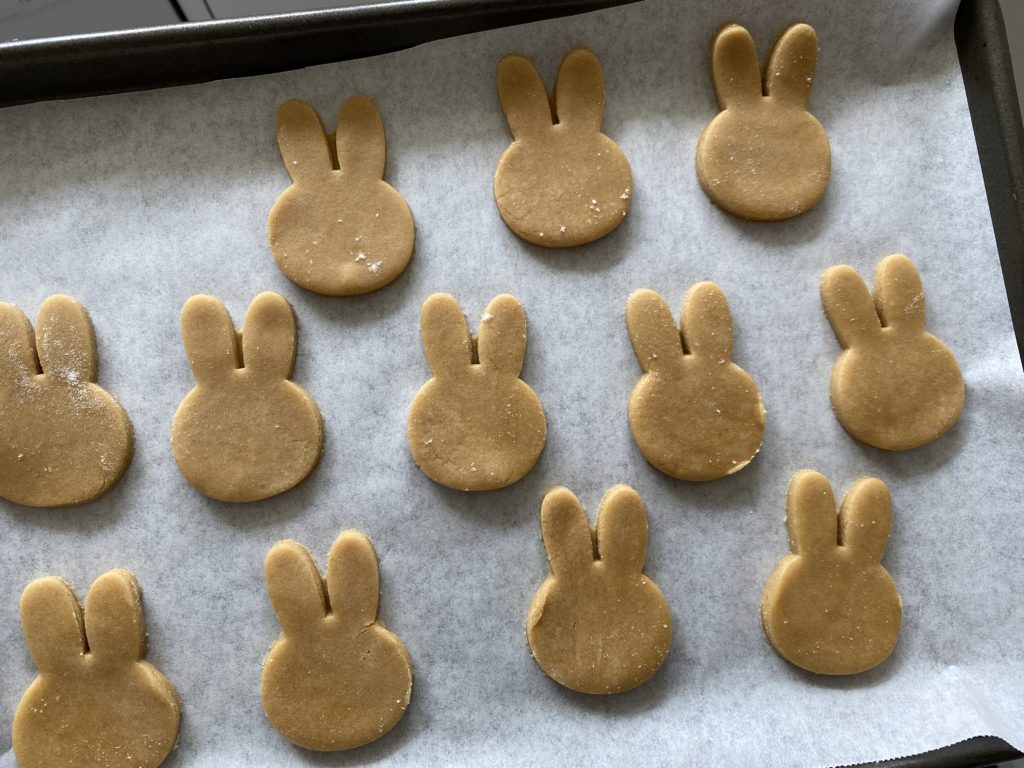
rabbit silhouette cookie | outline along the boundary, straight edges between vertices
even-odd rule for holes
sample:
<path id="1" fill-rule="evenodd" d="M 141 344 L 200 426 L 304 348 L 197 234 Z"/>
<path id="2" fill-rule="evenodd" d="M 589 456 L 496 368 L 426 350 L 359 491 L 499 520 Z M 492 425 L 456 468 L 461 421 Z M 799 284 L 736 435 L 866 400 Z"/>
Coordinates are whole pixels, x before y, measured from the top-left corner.
<path id="1" fill-rule="evenodd" d="M 278 109 L 276 122 L 277 140 L 293 184 L 280 196 L 269 214 L 268 231 L 271 251 L 281 271 L 293 282 L 313 292 L 331 296 L 346 296 L 369 293 L 389 284 L 403 273 L 413 254 L 415 231 L 412 214 L 403 196 L 383 180 L 386 155 L 385 133 L 381 117 L 373 101 L 364 95 L 350 98 L 340 110 L 335 135 L 327 137 L 318 116 L 310 105 L 300 100 L 288 100 Z"/>
<path id="2" fill-rule="evenodd" d="M 85 503 L 102 495 L 118 482 L 130 462 L 133 451 L 132 428 L 127 416 L 118 401 L 97 384 L 97 351 L 93 327 L 85 308 L 69 296 L 55 295 L 46 299 L 40 307 L 35 332 L 26 316 L 15 305 L 0 303 L 0 444 L 0 496 L 21 505 L 36 507 L 60 507 Z"/>
<path id="3" fill-rule="evenodd" d="M 874 274 L 874 298 L 856 271 L 846 265 L 831 267 L 824 275 L 821 286 L 822 301 L 833 330 L 843 349 L 831 373 L 830 392 L 834 413 L 847 432 L 861 442 L 890 451 L 908 450 L 933 441 L 952 427 L 959 418 L 964 403 L 964 383 L 956 360 L 948 348 L 925 330 L 925 296 L 919 274 L 908 257 L 896 253 L 881 260 Z"/>
<path id="4" fill-rule="evenodd" d="M 834 497 L 828 480 L 816 471 L 804 470 L 792 477 L 787 498 L 787 522 L 791 553 L 782 560 L 765 586 L 761 608 L 762 625 L 769 642 L 784 659 L 808 671 L 829 675 L 847 675 L 860 673 L 878 665 L 890 655 L 897 642 L 901 624 L 902 602 L 893 579 L 880 563 L 889 538 L 892 503 L 886 484 L 875 478 L 860 478 L 845 495 L 837 518 Z"/>
<path id="5" fill-rule="evenodd" d="M 325 579 L 307 549 L 293 541 L 281 541 L 268 552 L 264 569 L 268 592 L 283 631 L 264 661 L 261 683 L 262 702 L 269 721 L 290 742 L 310 750 L 331 751 L 351 749 L 374 741 L 390 731 L 405 714 L 412 688 L 411 658 L 402 641 L 378 621 L 379 584 L 378 563 L 370 540 L 354 529 L 341 534 L 331 548 Z"/>
<path id="6" fill-rule="evenodd" d="M 676 325 L 662 296 L 648 289 L 634 292 L 627 302 L 626 321 L 633 348 L 645 374 L 636 385 L 629 400 L 629 418 L 632 434 L 646 460 L 664 473 L 683 480 L 702 481 L 727 476 L 745 467 L 761 448 L 766 413 L 755 381 L 741 368 L 732 362 L 732 326 L 730 308 L 719 286 L 705 281 L 690 288 L 683 303 L 681 328 Z"/>
<path id="7" fill-rule="evenodd" d="M 310 394 L 291 379 L 296 350 L 297 332 L 294 313 L 284 297 L 267 291 L 257 296 L 249 306 L 242 331 L 237 334 L 225 306 L 213 296 L 197 295 L 186 301 L 181 318 L 183 342 L 197 384 L 177 408 L 172 428 L 172 449 L 179 468 L 188 481 L 202 493 L 220 501 L 243 502 L 267 498 L 287 491 L 305 479 L 319 463 L 323 444 L 322 414 Z"/>
<path id="8" fill-rule="evenodd" d="M 530 59 L 511 53 L 500 60 L 497 72 L 497 84 L 500 101 L 514 140 L 501 157 L 494 177 L 494 195 L 502 219 L 517 236 L 533 244 L 555 248 L 582 245 L 604 237 L 620 224 L 631 207 L 632 181 L 630 166 L 620 147 L 601 131 L 605 102 L 604 79 L 597 56 L 584 48 L 576 48 L 565 57 L 558 71 L 553 102 L 549 102 L 545 85 Z"/>
<path id="9" fill-rule="evenodd" d="M 527 618 L 526 633 L 533 656 L 545 673 L 562 685 L 582 693 L 605 694 L 626 691 L 643 684 L 657 672 L 668 654 L 672 635 L 672 618 L 661 589 L 644 573 L 648 528 L 643 501 L 634 489 L 618 484 L 604 495 L 598 513 L 596 530 L 591 529 L 584 509 L 572 492 L 562 486 L 550 490 L 543 499 L 540 526 L 552 573 L 533 597 Z"/>
<path id="10" fill-rule="evenodd" d="M 815 30 L 806 24 L 794 24 L 780 36 L 768 58 L 763 82 L 753 41 L 746 29 L 733 23 L 719 30 L 712 48 L 711 73 L 716 97 L 722 111 L 704 128 L 697 143 L 696 164 L 700 184 L 710 199 L 730 214 L 749 220 L 772 221 L 788 219 L 809 210 L 822 198 L 828 185 L 831 163 L 829 142 L 823 127 L 807 110 L 819 50 Z"/>
<path id="11" fill-rule="evenodd" d="M 546 422 L 542 407 L 534 391 L 519 378 L 524 360 L 526 343 L 526 317 L 518 300 L 509 295 L 499 295 L 491 301 L 482 317 L 477 338 L 472 337 L 460 306 L 451 295 L 441 293 L 430 295 L 421 308 L 421 328 L 424 350 L 434 376 L 419 390 L 410 407 L 408 421 L 408 441 L 415 462 L 428 477 L 443 486 L 465 491 L 491 490 L 508 486 L 525 476 L 537 461 L 546 441 Z"/>
<path id="12" fill-rule="evenodd" d="M 84 617 L 76 595 L 67 583 L 55 577 L 40 578 L 28 585 L 21 598 L 20 612 L 26 643 L 39 672 L 15 711 L 12 738 L 15 756 L 21 768 L 156 768 L 177 744 L 181 708 L 172 684 L 152 665 L 144 660 L 147 639 L 141 603 L 141 592 L 133 575 L 126 570 L 112 570 L 96 579 L 86 598 Z"/>

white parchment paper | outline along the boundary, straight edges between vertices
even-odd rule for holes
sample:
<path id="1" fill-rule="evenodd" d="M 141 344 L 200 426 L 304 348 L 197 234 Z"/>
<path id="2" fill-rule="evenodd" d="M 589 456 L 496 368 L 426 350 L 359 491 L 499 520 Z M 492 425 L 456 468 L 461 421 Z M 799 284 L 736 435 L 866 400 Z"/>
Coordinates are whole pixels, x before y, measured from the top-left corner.
<path id="1" fill-rule="evenodd" d="M 1019 521 L 1024 459 L 1024 389 L 953 39 L 950 3 L 690 2 L 650 1 L 638 5 L 439 42 L 392 55 L 277 75 L 151 92 L 14 108 L 0 112 L 0 296 L 33 316 L 47 294 L 66 291 L 87 305 L 97 329 L 102 383 L 121 400 L 135 425 L 136 457 L 119 487 L 97 502 L 70 510 L 30 510 L 0 502 L 0 648 L 0 766 L 12 766 L 9 722 L 35 672 L 21 636 L 17 608 L 20 591 L 32 578 L 58 573 L 83 595 L 94 578 L 114 566 L 134 570 L 144 590 L 151 660 L 175 683 L 185 707 L 180 746 L 167 765 L 201 767 L 394 764 L 468 766 L 593 764 L 819 766 L 895 757 L 990 733 L 1024 748 L 1024 538 Z M 389 737 L 356 752 L 321 756 L 292 747 L 265 721 L 258 694 L 261 659 L 280 631 L 262 584 L 262 557 L 276 540 L 295 537 L 323 561 L 336 534 L 352 526 L 372 536 L 382 563 L 382 618 L 411 649 L 416 675 L 409 713 Z M 252 297 L 271 288 L 292 301 L 301 327 L 295 378 L 318 399 L 328 430 L 322 466 L 296 491 L 246 506 L 212 502 L 194 491 L 178 473 L 168 444 L 172 413 L 193 384 L 179 337 L 178 312 L 189 295 L 205 291 L 223 299 L 239 324 Z M 618 482 L 633 484 L 646 500 L 651 528 L 647 570 L 668 596 L 677 631 L 668 662 L 652 681 L 630 694 L 594 698 L 561 689 L 532 662 L 523 634 L 525 609 L 548 570 L 539 533 L 539 501 L 551 485 L 567 484 L 593 513 L 604 490 Z M 416 256 L 406 275 L 385 290 L 362 298 L 332 299 L 309 294 L 286 280 L 271 260 L 265 233 L 267 211 L 288 182 L 273 136 L 274 110 L 287 97 L 311 100 L 331 127 L 341 102 L 357 92 L 373 95 L 383 113 L 389 141 L 388 178 L 409 201 L 417 222 Z M 757 613 L 763 584 L 787 548 L 783 503 L 788 479 L 803 466 L 824 471 L 840 495 L 861 474 L 880 476 L 891 488 L 896 509 L 886 564 L 899 586 L 906 610 L 899 647 L 885 664 L 856 678 L 826 679 L 802 673 L 779 658 L 763 638 Z M 438 487 L 416 469 L 405 442 L 406 407 L 428 374 L 418 334 L 419 305 L 438 289 L 454 293 L 474 322 L 492 296 L 510 291 L 523 301 L 530 325 L 525 376 L 545 405 L 550 433 L 541 461 L 523 481 L 503 491 L 470 495 Z M 527 246 L 506 230 L 492 201 L 493 167 L 510 140 L 494 89 L 495 62 L 510 49 L 532 56 L 550 85 L 563 54 L 579 43 L 600 55 L 607 83 L 605 130 L 625 150 L 634 171 L 634 209 L 614 235 L 565 253 Z M 624 300 L 637 287 L 653 287 L 676 308 L 689 285 L 703 278 L 721 284 L 733 307 L 736 361 L 758 380 L 769 414 L 763 452 L 739 475 L 703 485 L 677 482 L 646 465 L 629 434 L 625 402 L 640 372 L 624 329 Z M 821 205 L 781 225 L 748 223 L 726 216 L 701 194 L 692 164 L 697 135 L 716 110 L 707 70 L 710 36 L 729 19 L 749 26 L 763 56 L 784 26 L 801 19 L 817 28 L 822 49 L 811 109 L 829 131 L 834 177 Z M 953 431 L 928 447 L 895 455 L 867 448 L 849 439 L 829 410 L 828 376 L 839 349 L 820 308 L 817 282 L 828 265 L 846 262 L 869 276 L 879 258 L 905 251 L 920 267 L 928 298 L 928 327 L 958 355 L 968 388 L 964 415 Z"/>

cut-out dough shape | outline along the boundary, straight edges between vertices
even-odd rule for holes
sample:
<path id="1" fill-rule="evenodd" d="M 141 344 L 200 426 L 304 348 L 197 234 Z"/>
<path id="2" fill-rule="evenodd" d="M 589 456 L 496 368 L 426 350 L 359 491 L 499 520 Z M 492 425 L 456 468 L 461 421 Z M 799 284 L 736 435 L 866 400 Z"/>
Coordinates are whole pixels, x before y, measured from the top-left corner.
<path id="1" fill-rule="evenodd" d="M 902 601 L 892 578 L 881 563 L 890 532 L 892 504 L 886 484 L 875 478 L 860 478 L 844 496 L 837 520 L 835 501 L 829 481 L 816 471 L 804 470 L 792 477 L 787 498 L 787 522 L 791 553 L 781 561 L 764 588 L 761 610 L 762 625 L 769 642 L 784 659 L 808 671 L 830 675 L 858 674 L 879 664 L 891 654 L 897 642 L 901 623 Z"/>
<path id="2" fill-rule="evenodd" d="M 501 217 L 515 234 L 532 244 L 549 247 L 568 247 L 592 242 L 612 232 L 623 220 L 631 206 L 632 180 L 629 163 L 619 146 L 601 131 L 605 102 L 604 81 L 598 57 L 584 48 L 576 48 L 565 57 L 559 69 L 552 103 L 539 74 L 529 58 L 509 53 L 498 63 L 497 84 L 500 101 L 514 140 L 499 160 L 494 181 L 494 194 Z"/>
<path id="3" fill-rule="evenodd" d="M 97 382 L 97 352 L 93 327 L 85 308 L 69 296 L 55 295 L 46 299 L 40 307 L 34 335 L 30 322 L 17 306 L 0 302 L 0 496 L 16 503 L 36 507 L 60 507 L 85 503 L 102 495 L 118 482 L 130 462 L 133 451 L 132 427 L 122 406 Z"/>
<path id="4" fill-rule="evenodd" d="M 822 198 L 828 185 L 831 164 L 829 142 L 823 127 L 807 110 L 819 50 L 815 30 L 806 24 L 794 24 L 779 37 L 767 61 L 763 83 L 753 40 L 747 30 L 733 23 L 719 30 L 712 47 L 711 74 L 721 112 L 704 128 L 697 143 L 696 166 L 701 186 L 712 201 L 731 214 L 748 220 L 771 221 L 788 219 L 809 210 Z"/>
<path id="5" fill-rule="evenodd" d="M 443 486 L 466 491 L 490 490 L 508 486 L 527 474 L 540 456 L 546 440 L 546 422 L 542 407 L 534 391 L 519 378 L 524 360 L 526 344 L 526 317 L 517 299 L 505 293 L 492 299 L 480 322 L 478 339 L 471 336 L 467 321 L 456 299 L 441 292 L 426 299 L 421 309 L 421 331 L 425 353 L 434 376 L 418 392 L 411 405 L 408 420 L 408 441 L 415 462 L 428 477 Z"/>
<path id="6" fill-rule="evenodd" d="M 319 463 L 323 444 L 323 424 L 318 406 L 306 390 L 291 380 L 296 351 L 297 331 L 294 313 L 286 300 L 275 292 L 260 293 L 249 306 L 242 331 L 237 334 L 224 304 L 210 295 L 191 296 L 182 310 L 181 325 L 185 349 L 197 384 L 177 408 L 172 429 L 172 448 L 179 468 L 188 481 L 203 494 L 222 501 L 239 502 L 259 500 L 285 492 L 304 480 Z"/>
<path id="7" fill-rule="evenodd" d="M 333 297 L 366 294 L 388 285 L 403 273 L 413 254 L 415 231 L 411 210 L 400 193 L 384 181 L 386 150 L 384 127 L 375 103 L 366 96 L 351 97 L 340 110 L 335 136 L 326 136 L 318 115 L 310 105 L 300 100 L 288 100 L 278 109 L 276 121 L 277 138 L 282 156 L 293 183 L 279 198 L 269 214 L 268 231 L 271 251 L 280 269 L 290 280 L 311 291 Z"/>
<path id="8" fill-rule="evenodd" d="M 617 693 L 634 688 L 649 680 L 663 664 L 671 645 L 672 621 L 668 605 L 659 587 L 643 573 L 648 535 L 647 519 L 643 503 L 636 491 L 622 484 L 609 489 L 600 503 L 595 531 L 591 529 L 585 510 L 572 492 L 562 486 L 550 490 L 543 499 L 540 526 L 552 573 L 533 597 L 527 618 L 526 635 L 533 655 L 544 672 L 557 682 L 576 691 L 595 694 Z"/>
<path id="9" fill-rule="evenodd" d="M 757 386 L 744 370 L 732 362 L 732 322 L 728 302 L 718 286 L 707 281 L 692 286 L 683 301 L 681 329 L 675 322 L 662 296 L 651 290 L 638 290 L 629 297 L 626 312 L 627 327 L 634 350 L 645 373 L 633 390 L 629 402 L 629 418 L 632 434 L 646 460 L 662 472 L 683 480 L 700 481 L 723 477 L 744 468 L 760 449 L 764 432 L 765 412 Z"/>
<path id="10" fill-rule="evenodd" d="M 24 591 L 19 608 L 26 642 L 39 673 L 19 703 L 15 714 L 12 737 L 15 755 L 20 768 L 154 768 L 161 764 L 177 743 L 181 706 L 172 684 L 145 658 L 147 641 L 139 587 L 132 573 L 117 568 L 97 578 L 87 594 L 84 614 L 72 588 L 56 576 L 34 580 Z"/>
<path id="11" fill-rule="evenodd" d="M 293 540 L 278 542 L 267 555 L 264 571 L 269 596 L 283 630 L 264 661 L 261 683 L 261 698 L 268 719 L 285 738 L 297 745 L 311 750 L 332 751 L 351 749 L 375 741 L 391 730 L 405 713 L 412 690 L 411 658 L 402 641 L 378 620 L 379 584 L 378 564 L 371 542 L 362 534 L 351 529 L 341 534 L 331 548 L 325 579 L 307 549 Z"/>
<path id="12" fill-rule="evenodd" d="M 957 362 L 950 350 L 938 339 L 925 330 L 925 296 L 919 274 L 910 259 L 898 253 L 881 260 L 874 274 L 874 299 L 856 271 L 845 265 L 831 267 L 824 275 L 820 289 L 825 312 L 843 349 L 833 369 L 830 381 L 831 403 L 838 419 L 850 435 L 864 443 L 890 451 L 912 449 L 933 441 L 951 428 L 959 418 L 964 403 L 964 384 Z"/>

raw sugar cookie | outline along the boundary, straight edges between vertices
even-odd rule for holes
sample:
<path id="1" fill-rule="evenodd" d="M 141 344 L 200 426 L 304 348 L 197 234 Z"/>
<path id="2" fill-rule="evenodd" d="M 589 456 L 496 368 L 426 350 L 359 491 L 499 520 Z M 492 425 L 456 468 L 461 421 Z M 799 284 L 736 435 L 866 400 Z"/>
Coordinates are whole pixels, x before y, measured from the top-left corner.
<path id="1" fill-rule="evenodd" d="M 222 501 L 239 502 L 259 500 L 285 492 L 304 480 L 319 463 L 323 442 L 322 414 L 307 391 L 291 380 L 297 341 L 296 317 L 287 301 L 277 293 L 263 292 L 251 302 L 241 331 L 237 333 L 224 304 L 210 295 L 191 296 L 182 310 L 181 325 L 185 348 L 197 384 L 179 405 L 172 427 L 172 448 L 179 468 L 188 481 L 205 495 Z"/>
<path id="2" fill-rule="evenodd" d="M 619 146 L 601 131 L 605 102 L 604 80 L 598 58 L 586 49 L 576 48 L 564 58 L 557 76 L 553 102 L 549 102 L 545 85 L 530 59 L 511 53 L 500 60 L 497 72 L 498 94 L 514 141 L 501 157 L 494 178 L 494 195 L 502 219 L 517 236 L 533 244 L 554 248 L 581 245 L 601 238 L 617 228 L 631 207 L 632 181 L 630 166 Z"/>
<path id="3" fill-rule="evenodd" d="M 293 184 L 278 198 L 269 215 L 268 232 L 272 254 L 283 273 L 292 281 L 306 289 L 329 296 L 346 296 L 368 293 L 386 286 L 403 273 L 412 256 L 415 234 L 412 214 L 404 198 L 384 180 L 386 149 L 384 126 L 374 102 L 366 96 L 352 96 L 339 111 L 336 133 L 327 137 L 318 116 L 310 105 L 300 100 L 288 100 L 278 109 L 276 122 L 277 142 Z"/>
<path id="4" fill-rule="evenodd" d="M 534 657 L 545 673 L 562 685 L 583 693 L 606 694 L 629 690 L 643 684 L 657 672 L 668 654 L 672 635 L 672 618 L 661 589 L 644 574 L 648 529 L 644 504 L 635 490 L 625 485 L 616 485 L 605 494 L 598 512 L 596 530 L 591 530 L 585 510 L 570 490 L 558 486 L 544 496 L 540 526 L 552 573 L 533 597 L 526 623 L 527 640 Z"/>
<path id="5" fill-rule="evenodd" d="M 267 555 L 264 571 L 268 592 L 283 631 L 264 660 L 260 692 L 266 715 L 275 728 L 292 743 L 311 750 L 328 751 L 351 749 L 374 741 L 390 731 L 403 716 L 410 700 L 412 684 L 411 660 L 404 643 L 378 620 L 379 584 L 378 563 L 370 540 L 352 529 L 341 534 L 331 548 L 325 579 L 307 549 L 294 541 L 279 541 Z"/>
<path id="6" fill-rule="evenodd" d="M 489 303 L 480 322 L 478 338 L 472 337 L 465 317 L 454 297 L 439 292 L 428 297 L 421 309 L 421 331 L 424 348 L 433 376 L 418 392 L 409 408 L 408 441 L 415 462 L 426 475 L 439 484 L 466 492 L 501 488 L 520 480 L 534 466 L 546 442 L 546 423 L 543 409 L 534 391 L 520 377 L 526 346 L 526 317 L 518 300 L 507 294 L 497 296 Z"/>
<path id="7" fill-rule="evenodd" d="M 761 447 L 764 432 L 765 410 L 755 381 L 741 368 L 732 362 L 732 321 L 728 303 L 721 289 L 712 282 L 699 282 L 689 290 L 683 302 L 681 328 L 677 326 L 663 297 L 651 290 L 638 290 L 629 297 L 626 312 L 627 327 L 636 356 L 645 372 L 631 393 L 628 412 L 632 434 L 646 460 L 662 472 L 683 480 L 702 481 L 726 476 L 746 467 Z"/>
<path id="8" fill-rule="evenodd" d="M 908 257 L 896 253 L 881 260 L 874 274 L 874 298 L 856 271 L 846 265 L 831 267 L 822 278 L 821 295 L 825 311 L 843 349 L 832 371 L 830 382 L 831 403 L 838 419 L 850 435 L 864 443 L 891 451 L 912 449 L 937 439 L 958 421 L 964 403 L 964 384 L 957 362 L 947 346 L 925 330 L 925 295 L 918 272 Z"/>
<path id="9" fill-rule="evenodd" d="M 712 49 L 711 72 L 716 98 L 722 111 L 707 125 L 699 137 L 696 153 L 697 174 L 704 191 L 713 202 L 731 214 L 748 220 L 771 221 L 788 219 L 809 210 L 822 198 L 828 185 L 831 164 L 829 142 L 822 126 L 807 110 L 819 49 L 815 31 L 807 24 L 794 24 L 780 36 L 768 57 L 763 82 L 753 41 L 746 29 L 733 23 L 718 31 Z"/>
<path id="10" fill-rule="evenodd" d="M 844 496 L 837 520 L 835 503 L 828 479 L 816 472 L 804 469 L 792 478 L 787 497 L 787 521 L 791 553 L 782 560 L 768 581 L 762 597 L 761 620 L 767 639 L 782 657 L 803 669 L 820 674 L 845 675 L 860 673 L 883 662 L 895 648 L 900 630 L 902 602 L 893 579 L 880 562 L 888 542 L 892 507 L 890 495 L 885 483 L 875 478 L 860 478 Z"/>
<path id="11" fill-rule="evenodd" d="M 132 428 L 123 407 L 97 381 L 97 351 L 93 327 L 85 308 L 69 296 L 55 295 L 45 299 L 39 310 L 35 332 L 25 315 L 16 306 L 0 302 L 0 497 L 31 507 L 60 507 L 85 503 L 102 495 L 118 482 L 130 462 L 133 450 Z"/>
<path id="12" fill-rule="evenodd" d="M 75 593 L 67 583 L 56 577 L 39 578 L 28 585 L 21 598 L 20 611 L 25 640 L 39 673 L 23 697 L 15 713 L 12 736 L 14 752 L 20 768 L 154 768 L 161 764 L 177 743 L 181 708 L 172 684 L 145 658 L 147 641 L 139 587 L 132 573 L 119 569 L 107 572 L 94 582 L 86 599 L 84 617 Z"/>

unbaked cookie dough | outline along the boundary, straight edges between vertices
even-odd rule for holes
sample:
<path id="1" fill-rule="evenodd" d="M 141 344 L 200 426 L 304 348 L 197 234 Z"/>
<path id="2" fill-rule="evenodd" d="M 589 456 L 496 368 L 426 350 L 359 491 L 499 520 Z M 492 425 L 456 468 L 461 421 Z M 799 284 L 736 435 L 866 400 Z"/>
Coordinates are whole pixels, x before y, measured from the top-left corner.
<path id="1" fill-rule="evenodd" d="M 732 322 L 728 302 L 717 284 L 702 281 L 689 290 L 683 302 L 681 328 L 677 326 L 665 301 L 656 292 L 644 289 L 633 292 L 627 303 L 626 322 L 633 348 L 644 372 L 629 398 L 629 420 L 632 434 L 645 459 L 662 472 L 680 479 L 695 481 L 711 480 L 735 473 L 747 465 L 761 448 L 766 413 L 756 384 L 744 370 L 732 362 Z"/>
<path id="2" fill-rule="evenodd" d="M 672 639 L 672 621 L 668 605 L 659 587 L 643 573 L 648 535 L 646 512 L 639 494 L 627 485 L 616 485 L 605 494 L 598 512 L 596 530 L 591 530 L 585 510 L 572 492 L 562 486 L 550 490 L 543 499 L 540 526 L 552 573 L 533 597 L 527 618 L 526 633 L 531 652 L 542 670 L 559 684 L 583 693 L 606 694 L 627 691 L 644 683 L 658 671 L 667 656 Z"/>
<path id="3" fill-rule="evenodd" d="M 517 299 L 507 294 L 497 296 L 489 303 L 480 322 L 478 338 L 471 336 L 467 321 L 457 301 L 449 294 L 439 293 L 428 296 L 421 309 L 421 331 L 424 348 L 433 376 L 418 392 L 410 407 L 408 419 L 408 442 L 415 462 L 426 475 L 443 486 L 465 491 L 478 491 L 502 488 L 519 480 L 533 468 L 546 442 L 546 423 L 543 409 L 534 391 L 520 378 L 526 347 L 526 317 Z"/>
<path id="4" fill-rule="evenodd" d="M 264 571 L 268 592 L 283 631 L 264 660 L 261 684 L 263 708 L 272 725 L 290 742 L 310 750 L 331 751 L 350 749 L 375 741 L 391 730 L 405 713 L 412 690 L 411 658 L 402 641 L 378 620 L 379 584 L 378 564 L 371 542 L 362 534 L 351 529 L 341 534 L 331 548 L 325 579 L 307 549 L 294 541 L 279 541 L 267 555 Z"/>
<path id="5" fill-rule="evenodd" d="M 172 449 L 179 468 L 188 481 L 203 494 L 221 501 L 240 502 L 259 500 L 285 492 L 304 480 L 319 463 L 323 444 L 323 421 L 316 403 L 305 389 L 291 380 L 298 336 L 294 313 L 286 300 L 275 292 L 260 293 L 249 306 L 242 331 L 237 333 L 224 304 L 210 295 L 191 296 L 182 310 L 181 325 L 185 348 L 197 384 L 179 405 L 172 427 Z"/>
<path id="6" fill-rule="evenodd" d="M 787 521 L 791 553 L 782 560 L 765 586 L 760 614 L 767 639 L 782 657 L 805 670 L 825 675 L 848 675 L 863 672 L 881 663 L 891 654 L 897 642 L 901 624 L 902 600 L 891 577 L 881 563 L 890 532 L 892 504 L 886 484 L 875 478 L 860 478 L 844 496 L 837 520 L 835 503 L 829 481 L 817 472 L 806 470 L 797 473 L 790 482 L 787 500 Z"/>
<path id="7" fill-rule="evenodd" d="M 0 497 L 31 507 L 60 507 L 85 503 L 103 495 L 119 481 L 131 460 L 133 449 L 132 429 L 126 413 L 117 400 L 97 384 L 97 353 L 93 325 L 84 307 L 67 295 L 52 295 L 43 302 L 38 313 L 35 334 L 29 321 L 17 306 L 0 302 Z"/>
<path id="8" fill-rule="evenodd" d="M 401 194 L 383 180 L 386 155 L 385 133 L 381 117 L 372 99 L 355 95 L 344 104 L 338 116 L 336 134 L 328 137 L 313 107 L 300 100 L 288 100 L 278 109 L 276 122 L 277 140 L 293 184 L 278 198 L 269 215 L 268 230 L 271 251 L 280 269 L 291 281 L 313 292 L 331 296 L 347 296 L 367 293 L 386 286 L 402 274 L 413 254 L 415 230 L 411 211 Z"/>
<path id="9" fill-rule="evenodd" d="M 830 383 L 831 402 L 837 418 L 850 435 L 863 443 L 891 451 L 912 449 L 931 442 L 951 428 L 959 418 L 964 403 L 964 384 L 957 362 L 948 347 L 925 330 L 925 295 L 918 272 L 908 257 L 897 253 L 880 261 L 874 276 L 874 298 L 856 271 L 846 265 L 831 267 L 822 278 L 821 295 L 825 311 L 843 349 L 832 371 Z"/>
<path id="10" fill-rule="evenodd" d="M 139 585 L 130 571 L 112 570 L 98 578 L 89 590 L 83 615 L 77 597 L 67 582 L 53 576 L 32 581 L 21 596 L 20 613 L 25 639 L 39 674 L 22 698 L 15 713 L 12 737 L 15 756 L 21 768 L 154 768 L 162 763 L 177 743 L 181 707 L 173 686 L 154 666 L 144 660 L 147 642 Z"/>
<path id="11" fill-rule="evenodd" d="M 499 98 L 514 140 L 499 161 L 494 180 L 494 195 L 502 219 L 517 236 L 533 244 L 556 248 L 588 244 L 612 232 L 622 221 L 631 207 L 632 181 L 630 166 L 619 146 L 601 131 L 605 102 L 604 80 L 598 58 L 587 49 L 576 48 L 565 57 L 558 72 L 552 103 L 537 69 L 528 58 L 509 53 L 498 63 L 497 82 Z"/>
<path id="12" fill-rule="evenodd" d="M 822 198 L 828 185 L 831 164 L 829 143 L 823 127 L 807 110 L 819 50 L 815 31 L 807 24 L 794 24 L 779 37 L 768 58 L 763 82 L 753 41 L 746 29 L 733 23 L 719 30 L 712 47 L 711 73 L 716 97 L 722 111 L 705 127 L 698 141 L 696 155 L 697 174 L 704 191 L 713 202 L 731 214 L 748 220 L 771 221 L 788 219 L 809 210 Z"/>

